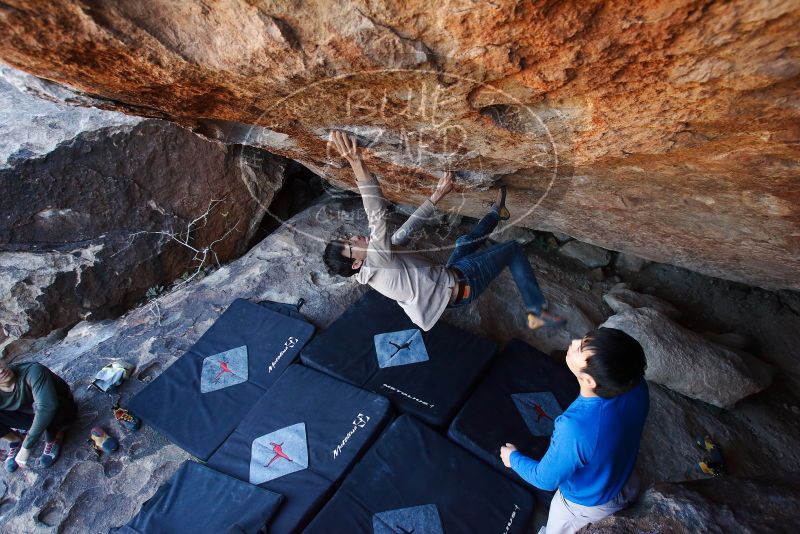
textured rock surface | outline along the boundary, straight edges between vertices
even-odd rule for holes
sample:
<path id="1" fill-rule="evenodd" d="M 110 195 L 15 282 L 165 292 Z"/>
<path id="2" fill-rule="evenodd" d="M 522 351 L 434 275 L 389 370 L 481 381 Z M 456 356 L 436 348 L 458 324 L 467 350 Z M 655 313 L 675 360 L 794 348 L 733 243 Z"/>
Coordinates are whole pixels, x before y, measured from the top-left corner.
<path id="1" fill-rule="evenodd" d="M 142 119 L 121 113 L 76 106 L 70 106 L 46 100 L 40 96 L 46 96 L 50 99 L 68 100 L 72 96 L 70 92 L 59 86 L 45 82 L 22 72 L 0 65 L 0 170 L 7 168 L 17 161 L 45 155 L 50 152 L 59 144 L 74 138 L 81 133 L 117 126 L 138 124 Z M 60 95 L 52 96 L 52 91 L 60 91 Z M 45 89 L 53 90 L 45 94 Z"/>
<path id="2" fill-rule="evenodd" d="M 580 262 L 590 269 L 607 266 L 611 259 L 611 254 L 606 250 L 588 243 L 574 240 L 566 243 L 560 247 L 560 253 L 566 257 L 571 258 Z"/>
<path id="3" fill-rule="evenodd" d="M 695 466 L 703 455 L 694 442 L 700 435 L 710 435 L 721 445 L 729 474 L 742 477 L 778 476 L 791 472 L 800 472 L 800 451 L 797 446 L 800 441 L 800 427 L 797 423 L 797 416 L 785 402 L 785 393 L 768 390 L 764 393 L 742 400 L 731 410 L 722 409 L 686 397 L 650 382 L 650 410 L 643 434 L 641 446 L 636 468 L 644 482 L 675 482 L 706 478 Z"/>
<path id="4" fill-rule="evenodd" d="M 3 109 L 3 129 L 16 140 L 3 140 L 0 151 L 8 165 L 0 165 L 0 322 L 0 349 L 22 336 L 41 336 L 55 328 L 72 325 L 91 314 L 95 319 L 125 310 L 151 287 L 168 284 L 184 273 L 196 271 L 195 253 L 163 234 L 137 232 L 175 232 L 184 242 L 188 223 L 211 209 L 207 218 L 198 220 L 187 243 L 200 251 L 215 241 L 213 252 L 206 255 L 206 265 L 236 257 L 245 251 L 283 178 L 284 159 L 248 147 L 246 158 L 241 147 L 209 142 L 169 122 L 154 120 L 139 121 L 116 113 L 47 102 L 22 93 L 0 81 L 0 98 L 15 105 L 11 110 Z"/>
<path id="5" fill-rule="evenodd" d="M 615 267 L 619 270 L 630 272 L 639 272 L 645 267 L 648 262 L 642 258 L 629 253 L 619 253 L 615 262 Z"/>
<path id="6" fill-rule="evenodd" d="M 647 491 L 635 507 L 582 529 L 581 534 L 636 534 L 644 532 L 657 532 L 663 534 L 676 534 L 690 532 L 758 534 L 792 532 L 797 527 L 797 520 L 800 515 L 800 475 L 792 474 L 780 477 L 752 479 L 724 478 L 675 484 L 658 484 Z"/>
<path id="7" fill-rule="evenodd" d="M 800 288 L 800 191 L 798 187 L 800 51 L 796 41 L 800 12 L 795 2 L 693 0 L 678 4 L 643 0 L 615 4 L 579 1 L 534 3 L 446 1 L 431 9 L 428 2 L 350 1 L 335 9 L 322 0 L 301 3 L 232 2 L 126 2 L 71 0 L 46 5 L 32 0 L 7 0 L 0 11 L 0 58 L 10 64 L 107 100 L 108 105 L 134 113 L 170 119 L 227 141 L 254 144 L 303 162 L 335 183 L 352 185 L 348 170 L 326 156 L 324 139 L 329 128 L 349 129 L 373 146 L 368 157 L 393 200 L 414 204 L 434 181 L 433 170 L 461 168 L 464 187 L 481 189 L 502 175 L 511 188 L 509 204 L 524 226 L 560 231 L 610 249 L 764 287 Z M 451 208 L 473 215 L 483 212 L 480 196 L 473 193 L 446 201 Z"/>
<path id="8" fill-rule="evenodd" d="M 738 401 L 765 388 L 770 384 L 773 374 L 772 368 L 752 355 L 742 352 L 735 352 L 677 324 L 662 313 L 652 308 L 640 308 L 625 311 L 609 318 L 602 326 L 622 330 L 637 340 L 643 347 L 647 360 L 646 376 L 648 380 L 665 386 L 688 397 L 704 401 L 719 407 L 731 407 Z"/>
<path id="9" fill-rule="evenodd" d="M 556 240 L 560 243 L 564 243 L 571 240 L 573 238 L 572 237 L 566 234 L 559 232 L 553 232 L 553 235 Z"/>
<path id="10" fill-rule="evenodd" d="M 609 292 L 604 295 L 603 299 L 616 314 L 635 309 L 642 308 L 651 308 L 673 319 L 679 318 L 681 314 L 679 310 L 671 304 L 655 296 L 640 293 L 630 290 L 626 284 L 620 283 L 611 288 Z"/>
<path id="11" fill-rule="evenodd" d="M 746 350 L 781 370 L 776 377 L 777 382 L 792 382 L 794 391 L 800 391 L 800 360 L 797 356 L 797 348 L 800 344 L 800 293 L 787 291 L 767 291 L 719 279 L 710 279 L 694 272 L 668 265 L 651 263 L 639 272 L 625 272 L 620 275 L 637 292 L 654 295 L 677 306 L 683 313 L 682 324 L 713 339 L 716 334 L 735 332 L 744 337 Z"/>

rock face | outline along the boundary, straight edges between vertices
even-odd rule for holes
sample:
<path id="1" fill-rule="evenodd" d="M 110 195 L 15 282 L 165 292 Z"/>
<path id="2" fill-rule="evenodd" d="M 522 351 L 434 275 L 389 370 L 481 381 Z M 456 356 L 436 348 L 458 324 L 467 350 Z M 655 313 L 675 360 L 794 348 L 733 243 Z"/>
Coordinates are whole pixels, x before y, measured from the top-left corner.
<path id="1" fill-rule="evenodd" d="M 638 293 L 629 289 L 626 284 L 621 283 L 614 286 L 603 298 L 606 303 L 617 314 L 630 310 L 641 308 L 651 308 L 673 319 L 680 318 L 681 312 L 671 304 L 652 295 Z"/>
<path id="2" fill-rule="evenodd" d="M 632 534 L 646 532 L 670 533 L 705 532 L 712 534 L 732 533 L 769 533 L 792 532 L 800 515 L 800 477 L 796 474 L 767 479 L 752 479 L 724 478 L 675 484 L 657 484 L 646 492 L 634 507 L 586 527 L 579 532 L 583 534 Z"/>
<path id="3" fill-rule="evenodd" d="M 611 255 L 608 251 L 588 243 L 574 240 L 566 243 L 559 249 L 561 254 L 578 261 L 590 269 L 607 266 L 611 259 Z"/>
<path id="4" fill-rule="evenodd" d="M 66 105 L 66 101 L 81 101 L 80 96 L 57 85 L 5 66 L 0 65 L 0 170 L 7 169 L 16 162 L 46 155 L 63 142 L 73 139 L 82 133 L 107 128 L 137 124 L 143 120 L 140 118 L 120 113 L 79 106 Z"/>
<path id="5" fill-rule="evenodd" d="M 275 192 L 282 184 L 285 160 L 258 150 L 209 142 L 167 121 L 133 119 L 121 114 L 48 102 L 25 94 L 0 80 L 0 100 L 12 104 L 10 109 L 3 108 L 4 139 L 0 145 L 0 269 L 0 349 L 24 336 L 39 336 L 89 317 L 98 318 L 123 311 L 152 287 L 166 285 L 185 273 L 193 274 L 204 257 L 206 266 L 238 256 L 246 250 Z M 187 228 L 192 220 L 198 219 L 187 236 Z"/>
<path id="6" fill-rule="evenodd" d="M 793 472 L 800 472 L 800 450 L 796 445 L 800 440 L 800 427 L 797 423 L 797 415 L 785 405 L 784 394 L 774 392 L 772 388 L 764 393 L 739 402 L 733 410 L 724 410 L 682 395 L 650 382 L 650 409 L 643 433 L 636 469 L 645 483 L 662 482 L 677 482 L 706 478 L 695 465 L 703 455 L 695 443 L 698 436 L 709 435 L 722 446 L 727 469 L 730 476 L 747 477 L 779 476 Z"/>
<path id="7" fill-rule="evenodd" d="M 735 352 L 679 325 L 657 310 L 650 308 L 639 308 L 625 311 L 611 317 L 600 326 L 622 330 L 637 340 L 643 347 L 647 360 L 646 378 L 650 381 L 663 385 L 674 391 L 719 407 L 730 408 L 738 401 L 767 387 L 772 380 L 773 370 L 769 365 L 745 352 Z"/>
<path id="8" fill-rule="evenodd" d="M 770 288 L 800 288 L 800 192 L 798 188 L 800 51 L 794 44 L 800 11 L 793 2 L 756 3 L 748 0 L 669 3 L 642 0 L 612 4 L 598 1 L 542 3 L 448 1 L 431 10 L 429 2 L 349 1 L 333 10 L 325 0 L 297 3 L 222 2 L 126 2 L 71 0 L 46 5 L 32 0 L 10 0 L 0 12 L 0 58 L 14 66 L 106 100 L 108 106 L 136 114 L 169 119 L 223 140 L 260 146 L 302 162 L 334 183 L 352 185 L 349 170 L 326 154 L 325 137 L 332 127 L 354 132 L 370 147 L 368 158 L 393 201 L 415 204 L 433 186 L 436 171 L 457 168 L 465 194 L 442 205 L 477 217 L 490 193 L 477 194 L 501 176 L 511 189 L 509 203 L 519 225 L 559 231 L 603 247 L 729 279 Z"/>
<path id="9" fill-rule="evenodd" d="M 620 270 L 630 272 L 639 272 L 649 263 L 643 259 L 628 253 L 620 253 L 617 257 L 615 264 L 615 267 Z"/>

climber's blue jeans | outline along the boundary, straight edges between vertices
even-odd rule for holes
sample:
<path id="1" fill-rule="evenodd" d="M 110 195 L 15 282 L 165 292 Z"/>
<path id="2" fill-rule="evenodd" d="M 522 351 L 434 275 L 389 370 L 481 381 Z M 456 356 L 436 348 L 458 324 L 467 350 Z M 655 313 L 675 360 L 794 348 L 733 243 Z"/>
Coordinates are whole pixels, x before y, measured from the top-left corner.
<path id="1" fill-rule="evenodd" d="M 491 211 L 484 216 L 471 231 L 456 240 L 456 246 L 447 263 L 447 267 L 454 267 L 463 273 L 470 287 L 470 296 L 451 307 L 459 307 L 473 302 L 507 266 L 510 270 L 523 300 L 527 311 L 540 314 L 546 301 L 539 286 L 532 268 L 519 243 L 515 241 L 507 241 L 479 251 L 486 238 L 495 228 L 500 220 L 497 208 L 493 206 Z"/>

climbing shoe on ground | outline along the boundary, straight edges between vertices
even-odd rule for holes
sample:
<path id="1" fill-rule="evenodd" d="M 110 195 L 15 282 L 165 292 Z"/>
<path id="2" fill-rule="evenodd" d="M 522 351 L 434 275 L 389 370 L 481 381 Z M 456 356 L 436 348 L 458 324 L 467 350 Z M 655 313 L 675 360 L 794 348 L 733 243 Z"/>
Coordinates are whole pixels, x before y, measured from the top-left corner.
<path id="1" fill-rule="evenodd" d="M 717 443 L 709 436 L 697 436 L 695 443 L 703 453 L 702 457 L 695 466 L 703 473 L 714 476 L 719 476 L 726 473 L 725 464 L 721 446 Z"/>
<path id="2" fill-rule="evenodd" d="M 718 463 L 714 462 L 707 458 L 705 458 L 696 463 L 697 467 L 701 473 L 708 475 L 715 476 L 720 476 L 725 474 L 725 468 L 723 464 Z"/>
<path id="3" fill-rule="evenodd" d="M 45 441 L 45 443 L 43 451 L 39 461 L 40 465 L 46 468 L 51 466 L 58 458 L 60 454 L 61 445 L 63 441 L 63 432 L 58 432 L 58 433 L 53 441 Z"/>
<path id="4" fill-rule="evenodd" d="M 16 456 L 22 445 L 22 441 L 9 443 L 9 449 L 7 453 L 6 457 L 4 461 L 4 467 L 7 472 L 12 473 L 16 471 L 19 466 L 16 461 Z"/>
<path id="5" fill-rule="evenodd" d="M 121 407 L 117 404 L 112 408 L 114 417 L 123 428 L 128 431 L 134 431 L 138 429 L 140 425 L 139 419 L 132 414 L 126 409 Z"/>
<path id="6" fill-rule="evenodd" d="M 499 187 L 497 198 L 496 197 L 495 206 L 497 207 L 500 220 L 508 220 L 510 217 L 510 213 L 508 209 L 505 205 L 505 202 L 507 193 L 507 189 L 505 185 Z"/>
<path id="7" fill-rule="evenodd" d="M 96 450 L 100 452 L 110 453 L 116 451 L 119 446 L 118 441 L 114 438 L 106 433 L 101 427 L 95 427 L 91 429 L 91 440 Z"/>
<path id="8" fill-rule="evenodd" d="M 560 327 L 565 325 L 567 321 L 563 317 L 544 311 L 538 315 L 529 312 L 527 315 L 528 328 L 532 330 L 536 330 L 543 327 Z"/>
<path id="9" fill-rule="evenodd" d="M 724 460 L 721 446 L 717 443 L 709 436 L 705 435 L 696 437 L 696 444 L 704 454 L 704 456 L 708 457 L 712 462 L 722 464 Z"/>

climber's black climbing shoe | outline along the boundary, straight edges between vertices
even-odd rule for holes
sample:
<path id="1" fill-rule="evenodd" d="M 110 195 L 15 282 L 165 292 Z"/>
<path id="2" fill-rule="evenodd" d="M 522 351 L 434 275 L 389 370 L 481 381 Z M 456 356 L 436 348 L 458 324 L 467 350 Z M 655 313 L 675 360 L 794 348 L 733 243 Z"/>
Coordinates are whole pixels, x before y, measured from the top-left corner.
<path id="1" fill-rule="evenodd" d="M 497 198 L 495 202 L 500 220 L 508 220 L 510 217 L 510 213 L 508 209 L 505 205 L 507 190 L 506 185 L 501 185 L 499 188 Z"/>

